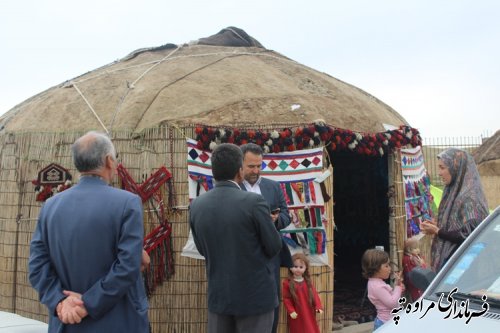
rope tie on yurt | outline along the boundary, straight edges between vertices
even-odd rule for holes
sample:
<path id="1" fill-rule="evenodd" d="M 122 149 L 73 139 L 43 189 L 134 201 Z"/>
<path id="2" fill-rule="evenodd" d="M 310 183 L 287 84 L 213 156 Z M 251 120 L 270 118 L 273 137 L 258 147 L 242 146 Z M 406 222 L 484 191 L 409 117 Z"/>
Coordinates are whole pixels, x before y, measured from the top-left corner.
<path id="1" fill-rule="evenodd" d="M 178 51 L 181 47 L 179 45 L 177 48 L 161 59 L 156 63 L 145 71 L 134 81 L 129 85 L 129 89 L 133 89 L 134 88 L 136 83 L 150 71 L 159 65 L 167 59 L 173 54 Z"/>
<path id="2" fill-rule="evenodd" d="M 183 131 L 177 124 L 172 124 L 174 123 L 168 125 L 175 129 L 178 133 L 184 140 L 188 140 L 189 139 L 185 133 Z M 171 135 L 173 135 L 172 133 Z"/>
<path id="3" fill-rule="evenodd" d="M 228 52 L 214 52 L 199 54 L 189 55 L 185 55 L 173 57 L 166 59 L 163 58 L 159 60 L 150 61 L 114 70 L 107 70 L 93 76 L 86 77 L 81 79 L 77 81 L 72 81 L 79 83 L 94 79 L 104 75 L 108 75 L 116 72 L 123 71 L 139 67 L 150 64 L 155 64 L 162 61 L 166 60 L 171 61 L 178 59 L 199 57 L 214 56 L 230 55 L 237 56 L 259 56 L 271 58 L 277 60 L 286 62 L 302 66 L 301 64 L 291 59 L 280 57 L 274 55 L 268 54 L 269 50 L 256 53 L 254 52 L 238 52 L 234 51 Z"/>
<path id="4" fill-rule="evenodd" d="M 137 122 L 134 128 L 135 132 L 137 128 L 141 122 L 144 116 L 151 106 L 162 92 L 166 89 L 178 82 L 184 79 L 193 74 L 209 67 L 227 58 L 235 57 L 239 55 L 231 54 L 226 56 L 225 56 L 193 70 L 189 72 L 169 83 L 168 83 L 158 90 L 155 95 L 145 109 Z"/>
<path id="5" fill-rule="evenodd" d="M 114 113 L 113 114 L 110 126 L 111 130 L 113 128 L 116 117 L 121 110 L 124 101 L 128 95 L 131 89 L 134 89 L 137 82 L 141 79 L 149 72 L 163 62 L 169 58 L 169 57 L 180 49 L 180 45 L 177 48 L 158 61 L 153 64 L 152 66 L 147 69 L 136 79 L 131 83 L 127 83 L 127 89 L 125 93 L 120 100 L 120 101 Z"/>
<path id="6" fill-rule="evenodd" d="M 95 111 L 87 99 L 77 86 L 76 83 L 73 82 L 72 84 L 75 89 L 86 103 L 89 108 L 100 124 L 104 129 L 107 134 L 109 134 L 109 132 L 108 130 Z"/>

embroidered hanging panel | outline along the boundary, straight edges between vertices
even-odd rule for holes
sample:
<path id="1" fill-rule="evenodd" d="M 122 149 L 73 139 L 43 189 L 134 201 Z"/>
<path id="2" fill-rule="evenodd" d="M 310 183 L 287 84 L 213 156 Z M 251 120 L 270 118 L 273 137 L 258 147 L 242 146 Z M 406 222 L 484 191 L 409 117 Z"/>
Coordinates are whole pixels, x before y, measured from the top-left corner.
<path id="1" fill-rule="evenodd" d="M 424 220 L 432 218 L 432 197 L 430 191 L 430 180 L 424 162 L 424 157 L 420 146 L 408 149 L 401 149 L 401 163 L 403 180 L 404 186 L 405 202 L 407 238 L 409 238 L 420 233 L 419 223 Z"/>
<path id="2" fill-rule="evenodd" d="M 288 227 L 280 231 L 292 254 L 302 252 L 308 254 L 312 265 L 328 265 L 328 256 L 326 252 L 326 235 L 325 226 L 326 222 L 323 193 L 320 182 L 313 181 L 323 174 L 323 148 L 316 148 L 291 152 L 274 153 L 264 154 L 261 172 L 261 176 L 274 180 L 280 183 L 289 211 L 292 222 Z M 213 188 L 214 184 L 211 168 L 211 152 L 199 149 L 195 140 L 187 139 L 187 148 L 188 179 L 189 187 L 189 199 L 192 200 Z M 197 250 L 190 232 L 187 242 L 182 251 L 181 255 L 198 259 L 204 259 Z"/>

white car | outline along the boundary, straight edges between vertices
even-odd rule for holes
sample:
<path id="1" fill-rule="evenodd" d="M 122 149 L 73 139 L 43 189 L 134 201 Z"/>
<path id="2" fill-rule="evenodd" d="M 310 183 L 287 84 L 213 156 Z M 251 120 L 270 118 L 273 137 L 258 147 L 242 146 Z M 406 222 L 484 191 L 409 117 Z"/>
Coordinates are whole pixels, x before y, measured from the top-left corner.
<path id="1" fill-rule="evenodd" d="M 40 321 L 35 320 L 24 317 L 13 313 L 0 311 L 0 333 L 46 333 L 48 330 L 48 325 Z"/>
<path id="2" fill-rule="evenodd" d="M 435 277 L 427 271 L 422 269 L 413 272 L 412 281 L 416 284 L 426 279 L 433 279 L 419 300 L 413 303 L 406 303 L 400 302 L 401 306 L 393 310 L 394 318 L 375 331 L 378 333 L 402 332 L 406 333 L 421 332 L 450 332 L 454 333 L 469 332 L 500 332 L 500 205 L 494 212 L 490 214 L 464 242 Z"/>

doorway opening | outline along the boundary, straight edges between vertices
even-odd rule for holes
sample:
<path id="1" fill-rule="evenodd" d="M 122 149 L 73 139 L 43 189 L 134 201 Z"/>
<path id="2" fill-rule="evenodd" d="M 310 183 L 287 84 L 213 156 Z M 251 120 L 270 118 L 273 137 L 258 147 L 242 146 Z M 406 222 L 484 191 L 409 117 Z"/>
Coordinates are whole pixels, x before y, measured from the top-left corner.
<path id="1" fill-rule="evenodd" d="M 383 246 L 385 251 L 389 252 L 389 203 L 387 195 L 388 189 L 388 157 L 371 157 L 349 153 L 335 153 L 330 156 L 334 169 L 334 219 L 336 227 L 334 234 L 334 322 L 351 321 L 356 321 L 360 323 L 374 320 L 376 313 L 375 309 L 368 299 L 366 293 L 367 280 L 361 276 L 361 258 L 365 250 L 379 246 Z"/>

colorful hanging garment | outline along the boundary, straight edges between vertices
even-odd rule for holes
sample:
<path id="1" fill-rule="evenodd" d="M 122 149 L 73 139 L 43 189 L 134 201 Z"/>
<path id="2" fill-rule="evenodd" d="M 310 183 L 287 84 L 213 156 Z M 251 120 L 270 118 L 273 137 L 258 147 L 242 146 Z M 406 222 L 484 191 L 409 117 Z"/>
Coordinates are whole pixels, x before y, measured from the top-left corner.
<path id="1" fill-rule="evenodd" d="M 187 156 L 188 174 L 189 196 L 190 201 L 200 195 L 213 188 L 213 177 L 211 169 L 211 160 L 210 162 L 211 153 L 197 148 L 197 143 L 193 140 L 187 140 Z"/>
<path id="2" fill-rule="evenodd" d="M 423 154 L 419 145 L 415 148 L 405 149 L 401 149 L 401 162 L 404 187 L 407 230 L 407 237 L 409 238 L 421 232 L 418 222 L 424 218 L 428 218 L 432 216 L 431 203 L 432 197 L 430 193 L 430 181 L 425 167 Z"/>
<path id="3" fill-rule="evenodd" d="M 325 253 L 326 245 L 326 231 L 322 228 L 302 228 L 298 229 L 294 229 L 282 230 L 280 232 L 285 235 L 285 242 L 295 249 L 298 248 L 302 248 L 306 254 L 313 255 L 319 255 Z"/>
<path id="4" fill-rule="evenodd" d="M 293 221 L 284 233 L 290 236 L 285 238 L 292 252 L 300 251 L 310 254 L 311 265 L 328 265 L 328 256 L 324 249 L 326 241 L 323 219 L 321 212 L 324 208 L 323 192 L 322 188 L 324 184 L 313 181 L 323 174 L 323 148 L 304 150 L 288 152 L 263 154 L 261 176 L 279 182 Z M 212 185 L 211 152 L 199 148 L 195 140 L 187 139 L 187 156 L 189 191 L 189 199 L 191 200 L 211 189 Z M 182 251 L 181 255 L 197 259 L 204 259 L 197 251 L 191 233 Z M 309 229 L 322 231 L 308 231 Z"/>

